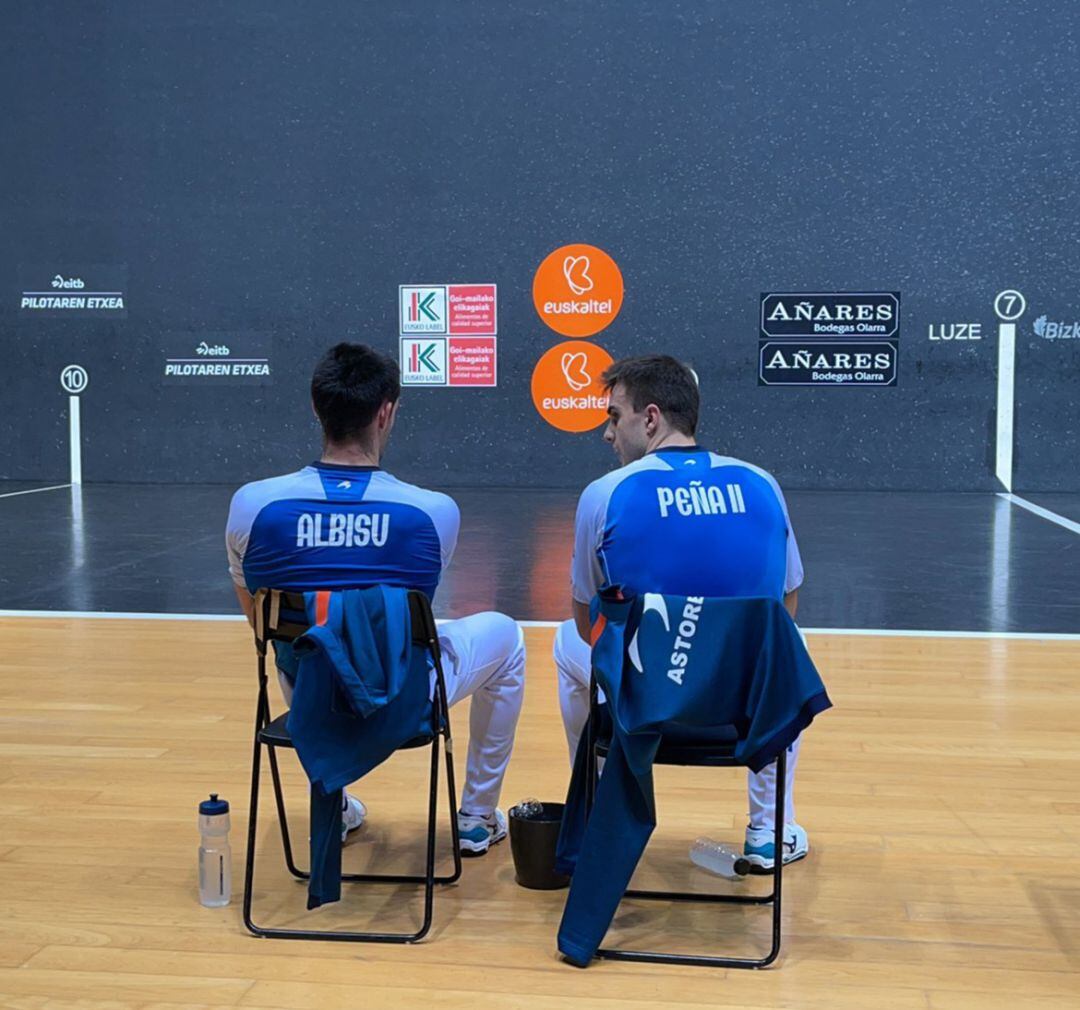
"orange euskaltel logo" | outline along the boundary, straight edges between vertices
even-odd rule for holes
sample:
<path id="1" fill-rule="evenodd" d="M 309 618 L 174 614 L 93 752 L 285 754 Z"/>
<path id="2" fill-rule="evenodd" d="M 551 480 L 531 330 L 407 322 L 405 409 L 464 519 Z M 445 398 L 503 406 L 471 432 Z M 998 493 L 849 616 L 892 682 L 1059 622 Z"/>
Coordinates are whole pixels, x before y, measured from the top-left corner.
<path id="1" fill-rule="evenodd" d="M 622 275 L 613 259 L 601 249 L 587 244 L 572 244 L 558 248 L 546 257 L 537 270 L 533 283 L 533 297 L 536 311 L 547 325 L 564 336 L 577 337 L 589 336 L 602 330 L 612 322 L 620 310 L 624 292 Z"/>
<path id="2" fill-rule="evenodd" d="M 531 390 L 535 408 L 549 424 L 563 431 L 582 432 L 598 427 L 606 421 L 608 402 L 608 396 L 601 382 L 601 375 L 612 363 L 612 357 L 601 347 L 586 341 L 571 340 L 550 348 L 537 362 L 531 379 Z"/>

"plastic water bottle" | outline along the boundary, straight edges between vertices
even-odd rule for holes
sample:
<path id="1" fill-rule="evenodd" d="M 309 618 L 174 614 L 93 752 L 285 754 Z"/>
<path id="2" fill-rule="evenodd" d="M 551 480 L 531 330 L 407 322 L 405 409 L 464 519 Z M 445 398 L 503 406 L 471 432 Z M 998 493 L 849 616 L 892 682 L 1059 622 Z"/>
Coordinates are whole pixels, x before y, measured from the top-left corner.
<path id="1" fill-rule="evenodd" d="M 690 849 L 690 859 L 697 866 L 709 872 L 731 880 L 741 879 L 749 873 L 751 863 L 739 853 L 707 837 L 701 837 L 694 842 Z"/>
<path id="2" fill-rule="evenodd" d="M 230 823 L 228 802 L 218 798 L 217 794 L 211 794 L 209 799 L 201 802 L 199 806 L 199 828 L 201 836 L 199 851 L 199 892 L 201 904 L 208 907 L 220 907 L 228 904 L 231 896 L 231 850 L 228 839 Z"/>

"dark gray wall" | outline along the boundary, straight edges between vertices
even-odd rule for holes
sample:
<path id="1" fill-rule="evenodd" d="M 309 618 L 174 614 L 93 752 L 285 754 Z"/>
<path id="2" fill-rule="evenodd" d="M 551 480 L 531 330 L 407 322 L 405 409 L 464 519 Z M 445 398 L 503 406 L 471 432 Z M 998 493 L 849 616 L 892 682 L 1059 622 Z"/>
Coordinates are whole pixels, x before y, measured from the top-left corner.
<path id="1" fill-rule="evenodd" d="M 1078 6 L 1070 0 L 795 2 L 428 2 L 290 4 L 15 2 L 0 14 L 0 89 L 6 104 L 0 164 L 0 337 L 4 351 L 0 477 L 52 480 L 67 474 L 65 401 L 56 376 L 72 360 L 91 371 L 82 404 L 87 481 L 238 481 L 291 468 L 315 451 L 305 389 L 313 358 L 339 337 L 365 339 L 397 354 L 397 284 L 438 281 L 499 283 L 499 384 L 496 390 L 408 390 L 389 462 L 402 476 L 438 484 L 580 485 L 610 463 L 597 433 L 577 437 L 553 431 L 533 412 L 528 381 L 537 356 L 558 340 L 533 311 L 529 285 L 543 255 L 565 242 L 592 242 L 616 257 L 627 286 L 622 315 L 595 339 L 616 356 L 663 348 L 691 361 L 705 391 L 702 440 L 770 467 L 789 487 L 992 489 L 996 352 L 995 291 L 1017 286 L 1029 300 L 1017 337 L 1017 488 L 1078 491 L 1080 340 L 1049 341 L 1033 335 L 1033 319 L 1080 320 Z M 756 385 L 758 293 L 770 290 L 881 290 L 902 292 L 899 386 L 889 389 L 775 389 Z M 17 311 L 25 264 L 62 272 L 80 264 L 126 264 L 125 318 L 26 318 Z M 163 385 L 163 357 L 187 350 L 193 334 L 271 334 L 272 386 Z M 929 324 L 980 321 L 985 339 L 964 345 L 929 342 Z"/>

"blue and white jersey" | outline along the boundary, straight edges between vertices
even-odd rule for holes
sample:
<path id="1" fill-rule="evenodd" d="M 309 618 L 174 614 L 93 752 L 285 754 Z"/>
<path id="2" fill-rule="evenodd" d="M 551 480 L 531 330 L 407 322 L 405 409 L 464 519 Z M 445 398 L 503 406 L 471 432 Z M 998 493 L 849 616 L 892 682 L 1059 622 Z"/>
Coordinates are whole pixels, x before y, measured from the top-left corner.
<path id="1" fill-rule="evenodd" d="M 587 604 L 601 587 L 620 586 L 629 594 L 653 593 L 721 597 L 782 597 L 802 584 L 803 568 L 782 493 L 773 476 L 756 466 L 697 447 L 678 447 L 657 450 L 592 482 L 582 493 L 577 510 L 571 580 L 573 599 Z"/>
<path id="2" fill-rule="evenodd" d="M 245 484 L 232 497 L 226 536 L 230 573 L 235 583 L 251 592 L 263 587 L 297 591 L 321 589 L 362 588 L 378 584 L 421 590 L 431 599 L 456 546 L 460 520 L 459 508 L 449 496 L 402 482 L 381 469 L 316 462 L 294 473 Z"/>

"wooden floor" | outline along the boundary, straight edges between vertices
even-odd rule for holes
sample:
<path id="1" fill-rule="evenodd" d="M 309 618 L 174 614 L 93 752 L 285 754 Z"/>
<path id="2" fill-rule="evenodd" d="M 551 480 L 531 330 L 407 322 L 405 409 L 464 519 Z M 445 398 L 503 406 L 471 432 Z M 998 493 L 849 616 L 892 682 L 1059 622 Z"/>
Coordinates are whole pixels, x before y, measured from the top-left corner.
<path id="1" fill-rule="evenodd" d="M 158 621 L 7 619 L 0 626 L 0 1006 L 29 1010 L 118 1010 L 129 1007 L 351 1008 L 356 1007 L 597 1007 L 894 1008 L 1048 1010 L 1080 1006 L 1080 643 L 820 636 L 810 642 L 836 706 L 817 721 L 805 740 L 797 787 L 799 820 L 810 832 L 812 855 L 788 872 L 785 952 L 777 968 L 758 973 L 604 963 L 579 971 L 557 960 L 554 939 L 564 894 L 527 892 L 514 884 L 508 845 L 466 865 L 462 883 L 437 894 L 435 927 L 428 941 L 412 948 L 257 940 L 243 931 L 239 907 L 254 678 L 248 633 L 242 624 Z M 733 886 L 691 868 L 685 850 L 697 834 L 741 840 L 746 800 L 738 773 L 662 770 L 657 782 L 661 823 L 638 878 L 701 888 Z M 528 696 L 504 796 L 506 806 L 528 795 L 560 800 L 567 770 L 546 629 L 531 629 Z M 612 942 L 694 951 L 745 950 L 765 939 L 765 912 L 626 902 L 609 937 Z M 347 865 L 407 866 L 417 862 L 423 756 L 406 753 L 382 767 L 357 791 L 370 806 L 370 822 L 347 850 Z M 387 887 L 315 913 L 303 913 L 303 890 L 281 870 L 277 832 L 268 818 L 261 828 L 259 906 L 273 922 L 380 922 L 407 927 L 418 915 L 401 890 Z M 195 889 L 196 803 L 213 789 L 233 801 L 234 905 L 217 911 L 199 907 Z M 304 783 L 292 768 L 288 784 L 303 839 Z M 459 739 L 465 735 L 465 712 L 454 710 Z"/>

